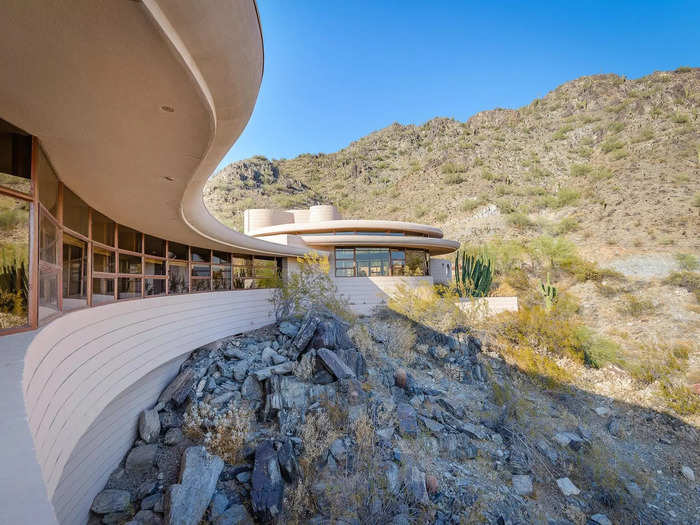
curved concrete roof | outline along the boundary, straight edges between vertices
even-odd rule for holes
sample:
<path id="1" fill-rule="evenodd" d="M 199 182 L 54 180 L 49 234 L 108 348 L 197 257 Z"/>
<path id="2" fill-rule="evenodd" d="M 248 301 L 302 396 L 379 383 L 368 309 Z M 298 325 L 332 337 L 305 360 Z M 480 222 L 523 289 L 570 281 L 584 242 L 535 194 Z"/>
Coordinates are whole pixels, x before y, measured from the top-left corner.
<path id="1" fill-rule="evenodd" d="M 220 0 L 212 3 L 187 0 L 97 1 L 45 2 L 38 0 L 9 0 L 3 3 L 0 21 L 0 63 L 3 81 L 0 85 L 0 117 L 38 137 L 62 181 L 91 206 L 124 225 L 171 240 L 209 248 L 293 256 L 305 250 L 247 237 L 224 226 L 206 211 L 201 192 L 205 182 L 246 125 L 255 104 L 263 72 L 263 45 L 255 0 Z"/>
<path id="2" fill-rule="evenodd" d="M 315 235 L 311 236 L 302 234 L 301 237 L 304 242 L 311 246 L 327 247 L 330 246 L 369 246 L 380 247 L 413 248 L 425 249 L 432 255 L 440 255 L 450 253 L 458 249 L 460 245 L 458 242 L 446 239 L 425 237 L 411 236 L 369 235 Z"/>
<path id="3" fill-rule="evenodd" d="M 261 236 L 281 234 L 299 234 L 315 232 L 327 232 L 341 230 L 359 231 L 363 230 L 374 231 L 378 230 L 383 231 L 389 230 L 410 233 L 424 234 L 434 238 L 443 238 L 443 232 L 438 228 L 421 224 L 398 221 L 376 220 L 361 220 L 342 219 L 338 220 L 300 223 L 279 224 L 251 230 L 249 234 L 253 236 Z"/>

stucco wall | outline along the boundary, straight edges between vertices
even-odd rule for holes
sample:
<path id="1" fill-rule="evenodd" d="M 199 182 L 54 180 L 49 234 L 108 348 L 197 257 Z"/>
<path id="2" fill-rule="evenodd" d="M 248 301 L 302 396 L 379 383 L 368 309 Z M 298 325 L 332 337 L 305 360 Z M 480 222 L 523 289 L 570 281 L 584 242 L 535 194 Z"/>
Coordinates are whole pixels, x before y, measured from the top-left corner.
<path id="1" fill-rule="evenodd" d="M 334 278 L 339 293 L 348 300 L 353 311 L 362 315 L 369 315 L 375 307 L 386 303 L 388 297 L 402 284 L 408 287 L 417 287 L 424 283 L 432 285 L 433 281 L 432 276 L 418 277 L 358 277 Z"/>
<path id="2" fill-rule="evenodd" d="M 139 410 L 151 403 L 166 381 L 174 374 L 179 358 L 199 346 L 223 337 L 260 327 L 273 321 L 269 290 L 246 290 L 163 297 L 123 302 L 70 313 L 54 321 L 39 332 L 27 348 L 23 378 L 24 399 L 29 425 L 47 492 L 62 523 L 80 523 L 102 483 L 118 463 L 133 437 L 134 419 Z"/>

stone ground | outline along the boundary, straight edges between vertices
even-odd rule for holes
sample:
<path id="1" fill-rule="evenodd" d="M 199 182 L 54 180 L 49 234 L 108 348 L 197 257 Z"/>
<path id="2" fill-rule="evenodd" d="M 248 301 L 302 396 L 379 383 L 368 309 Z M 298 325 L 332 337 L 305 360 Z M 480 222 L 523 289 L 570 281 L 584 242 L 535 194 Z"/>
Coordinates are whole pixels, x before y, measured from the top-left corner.
<path id="1" fill-rule="evenodd" d="M 386 313 L 358 320 L 351 326 L 327 313 L 318 312 L 303 319 L 292 319 L 264 329 L 222 340 L 194 351 L 173 383 L 164 390 L 156 406 L 140 415 L 139 438 L 93 504 L 91 523 L 159 524 L 308 523 L 390 523 L 607 524 L 698 524 L 700 485 L 693 479 L 700 470 L 700 439 L 696 428 L 666 414 L 570 386 L 538 387 L 492 352 L 487 336 L 462 331 L 441 334 Z"/>

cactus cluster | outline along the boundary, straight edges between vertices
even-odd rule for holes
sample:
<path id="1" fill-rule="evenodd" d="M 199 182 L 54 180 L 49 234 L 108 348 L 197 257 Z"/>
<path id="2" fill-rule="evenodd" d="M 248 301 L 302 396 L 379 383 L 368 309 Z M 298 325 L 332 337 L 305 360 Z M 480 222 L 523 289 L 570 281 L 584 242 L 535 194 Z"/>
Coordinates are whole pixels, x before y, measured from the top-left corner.
<path id="1" fill-rule="evenodd" d="M 551 310 L 552 306 L 556 302 L 557 294 L 557 288 L 550 283 L 550 276 L 548 272 L 547 277 L 547 283 L 541 282 L 541 287 L 540 291 L 543 297 L 545 303 L 545 307 L 547 311 Z"/>
<path id="2" fill-rule="evenodd" d="M 490 260 L 482 255 L 475 255 L 464 252 L 458 252 L 455 257 L 454 270 L 455 285 L 458 295 L 462 297 L 484 297 L 488 295 L 492 282 L 493 272 Z"/>

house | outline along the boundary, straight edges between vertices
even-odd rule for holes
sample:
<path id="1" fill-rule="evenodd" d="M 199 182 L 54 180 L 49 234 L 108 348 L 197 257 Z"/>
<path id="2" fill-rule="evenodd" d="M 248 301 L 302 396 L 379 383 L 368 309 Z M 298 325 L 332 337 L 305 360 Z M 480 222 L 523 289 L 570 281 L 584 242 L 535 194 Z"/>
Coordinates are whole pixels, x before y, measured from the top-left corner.
<path id="1" fill-rule="evenodd" d="M 351 307 L 358 313 L 367 314 L 376 306 L 385 302 L 398 285 L 417 286 L 421 284 L 448 283 L 452 280 L 450 261 L 432 257 L 451 253 L 459 248 L 459 242 L 444 239 L 442 231 L 436 227 L 408 222 L 362 219 L 344 220 L 334 205 L 317 205 L 306 209 L 291 210 L 257 209 L 246 210 L 244 214 L 244 233 L 256 238 L 291 246 L 309 249 L 328 255 L 331 276 L 341 294 L 349 301 Z"/>

